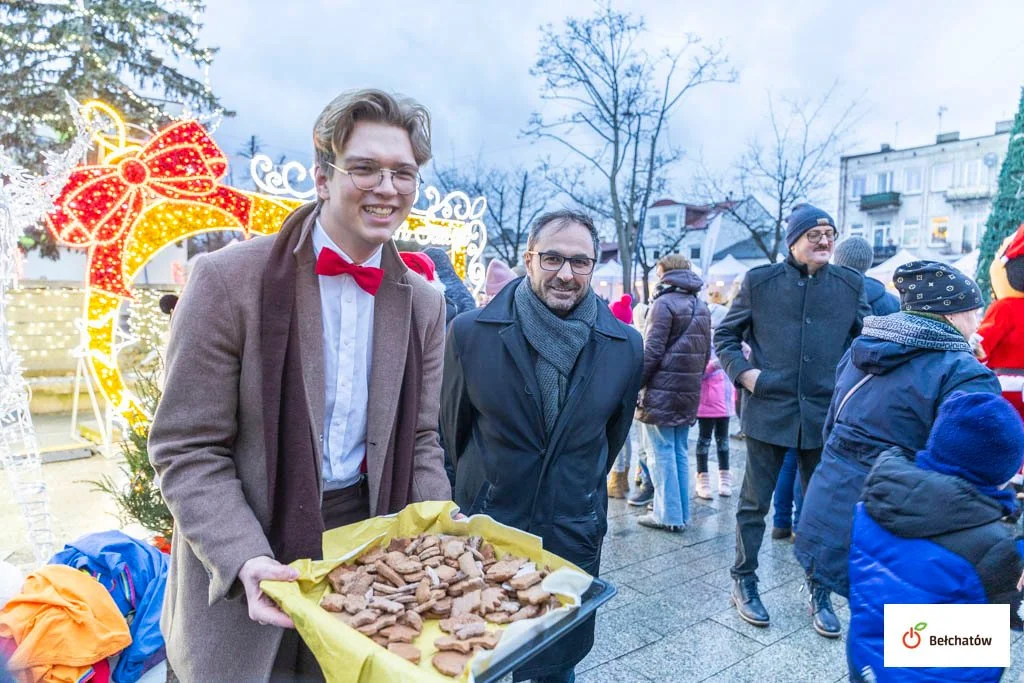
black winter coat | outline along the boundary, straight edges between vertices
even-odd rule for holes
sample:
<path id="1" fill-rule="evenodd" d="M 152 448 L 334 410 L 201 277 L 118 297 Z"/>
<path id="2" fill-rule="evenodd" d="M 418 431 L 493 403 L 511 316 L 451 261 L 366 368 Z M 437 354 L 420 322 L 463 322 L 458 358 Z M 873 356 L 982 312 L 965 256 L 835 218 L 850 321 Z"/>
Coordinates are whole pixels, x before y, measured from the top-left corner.
<path id="1" fill-rule="evenodd" d="M 688 426 L 695 422 L 699 405 L 702 378 L 710 356 L 711 340 L 711 321 L 709 307 L 696 296 L 704 283 L 692 270 L 672 270 L 664 275 L 648 311 L 645 329 L 643 379 L 642 389 L 635 417 L 641 422 L 665 427 Z"/>
<path id="2" fill-rule="evenodd" d="M 761 370 L 753 395 L 743 388 L 741 425 L 744 433 L 755 439 L 780 446 L 813 449 L 822 447 L 822 430 L 834 387 L 837 364 L 853 339 L 860 334 L 863 320 L 870 312 L 864 290 L 864 278 L 859 272 L 844 266 L 826 265 L 812 276 L 790 257 L 786 262 L 761 266 L 748 271 L 726 317 L 715 331 L 715 347 L 723 367 L 734 384 L 744 371 L 756 368 Z M 744 357 L 741 346 L 744 341 L 752 348 L 749 360 Z"/>
<path id="3" fill-rule="evenodd" d="M 519 279 L 504 288 L 486 307 L 457 316 L 448 331 L 441 401 L 441 431 L 446 449 L 457 467 L 454 499 L 467 515 L 479 513 L 542 537 L 544 548 L 570 561 L 594 576 L 599 574 L 601 545 L 607 528 L 607 499 L 605 478 L 628 435 L 640 384 L 644 348 L 639 333 L 618 321 L 606 306 L 599 306 L 596 324 L 570 378 L 566 400 L 550 437 L 546 434 L 535 370 L 536 357 L 521 331 L 513 303 Z M 591 619 L 526 665 L 527 677 L 540 677 L 577 664 L 592 648 L 594 623 Z"/>

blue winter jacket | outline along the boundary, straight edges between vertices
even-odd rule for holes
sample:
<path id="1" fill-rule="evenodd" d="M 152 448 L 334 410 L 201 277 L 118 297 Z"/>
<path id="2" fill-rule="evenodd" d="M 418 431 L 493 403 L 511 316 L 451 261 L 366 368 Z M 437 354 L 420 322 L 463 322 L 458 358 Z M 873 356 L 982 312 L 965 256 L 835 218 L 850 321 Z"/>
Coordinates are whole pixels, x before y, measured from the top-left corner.
<path id="1" fill-rule="evenodd" d="M 879 452 L 895 446 L 914 452 L 924 448 L 940 403 L 953 391 L 1000 393 L 1000 386 L 994 374 L 974 358 L 961 335 L 953 327 L 902 312 L 881 318 L 867 317 L 863 335 L 855 340 L 839 365 L 835 389 L 824 428 L 825 447 L 804 498 L 794 552 L 799 562 L 813 577 L 832 591 L 848 596 L 848 550 L 854 507 L 859 499 L 864 481 Z M 850 396 L 840 416 L 837 408 L 849 391 L 869 373 L 875 375 Z M 960 351 L 938 350 L 936 346 L 963 347 Z M 873 336 L 901 337 L 902 343 Z"/>
<path id="2" fill-rule="evenodd" d="M 900 311 L 900 301 L 898 297 L 892 293 L 886 290 L 885 285 L 877 279 L 865 276 L 865 293 L 872 311 L 872 315 L 881 316 L 892 314 Z"/>
<path id="3" fill-rule="evenodd" d="M 121 654 L 111 677 L 114 683 L 130 683 L 138 680 L 145 671 L 164 659 L 164 642 L 159 623 L 161 614 L 169 564 L 169 557 L 150 545 L 130 537 L 119 531 L 106 531 L 83 536 L 70 543 L 50 560 L 50 564 L 61 564 L 85 571 L 96 578 L 110 593 L 129 626 L 132 642 Z"/>
<path id="4" fill-rule="evenodd" d="M 1000 668 L 884 668 L 883 625 L 884 604 L 1010 604 L 1013 623 L 1006 626 L 1020 628 L 1018 613 L 1021 595 L 1015 586 L 1024 565 L 1011 526 L 1001 520 L 1008 511 L 996 500 L 984 494 L 960 478 L 921 469 L 914 464 L 912 453 L 891 448 L 879 456 L 865 483 L 863 499 L 856 507 L 849 563 L 851 620 L 846 644 L 851 681 L 874 680 L 879 682 L 998 681 L 1004 671 Z"/>

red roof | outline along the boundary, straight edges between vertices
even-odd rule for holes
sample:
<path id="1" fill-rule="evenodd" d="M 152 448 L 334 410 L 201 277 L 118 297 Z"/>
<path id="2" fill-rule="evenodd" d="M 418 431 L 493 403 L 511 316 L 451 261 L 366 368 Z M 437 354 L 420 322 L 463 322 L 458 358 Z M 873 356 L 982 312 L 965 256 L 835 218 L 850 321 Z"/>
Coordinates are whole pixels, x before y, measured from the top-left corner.
<path id="1" fill-rule="evenodd" d="M 653 203 L 650 208 L 655 208 L 667 206 L 672 206 L 678 205 L 682 204 L 671 199 L 660 199 Z"/>

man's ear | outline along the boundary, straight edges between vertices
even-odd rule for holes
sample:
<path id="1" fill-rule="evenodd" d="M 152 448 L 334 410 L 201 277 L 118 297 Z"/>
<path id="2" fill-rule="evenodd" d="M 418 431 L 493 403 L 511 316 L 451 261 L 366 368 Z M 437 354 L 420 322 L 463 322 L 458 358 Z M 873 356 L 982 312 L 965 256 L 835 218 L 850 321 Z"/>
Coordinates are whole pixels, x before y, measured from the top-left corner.
<path id="1" fill-rule="evenodd" d="M 330 198 L 328 186 L 329 178 L 319 164 L 317 164 L 314 171 L 315 185 L 317 196 L 320 200 L 325 201 Z"/>

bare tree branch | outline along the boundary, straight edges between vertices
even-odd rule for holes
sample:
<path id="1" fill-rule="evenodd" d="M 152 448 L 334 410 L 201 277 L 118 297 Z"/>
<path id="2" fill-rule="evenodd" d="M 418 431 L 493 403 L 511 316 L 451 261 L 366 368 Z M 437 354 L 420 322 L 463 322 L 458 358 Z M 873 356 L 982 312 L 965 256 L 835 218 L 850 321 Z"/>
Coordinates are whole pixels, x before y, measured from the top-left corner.
<path id="1" fill-rule="evenodd" d="M 772 223 L 768 225 L 740 209 L 742 202 L 725 209 L 734 220 L 747 228 L 753 241 L 769 261 L 776 262 L 783 248 L 786 221 L 794 208 L 801 203 L 818 201 L 823 191 L 830 185 L 840 157 L 847 148 L 853 128 L 862 115 L 862 108 L 856 98 L 835 113 L 835 103 L 839 90 L 839 83 L 834 83 L 819 99 L 812 101 L 777 100 L 770 92 L 766 95 L 770 142 L 766 144 L 755 137 L 749 141 L 744 151 L 725 176 L 713 174 L 702 161 L 697 173 L 696 192 L 705 202 L 719 202 L 725 197 L 733 196 L 743 199 L 753 195 L 772 215 Z"/>
<path id="2" fill-rule="evenodd" d="M 531 74 L 541 79 L 541 99 L 559 106 L 559 112 L 546 119 L 542 113 L 533 113 L 522 135 L 539 140 L 553 140 L 571 152 L 581 163 L 577 169 L 545 169 L 551 185 L 581 207 L 610 221 L 615 229 L 625 289 L 632 291 L 634 262 L 643 248 L 642 229 L 653 193 L 665 190 L 665 169 L 681 157 L 681 152 L 664 143 L 663 134 L 671 113 L 687 92 L 706 83 L 734 81 L 736 77 L 721 46 L 705 46 L 697 35 L 687 34 L 681 47 L 674 52 L 666 51 L 655 60 L 638 43 L 646 29 L 643 19 L 613 9 L 610 0 L 601 0 L 590 18 L 568 18 L 559 31 L 549 24 L 541 29 L 541 46 Z M 688 69 L 684 83 L 674 82 L 686 57 Z"/>

